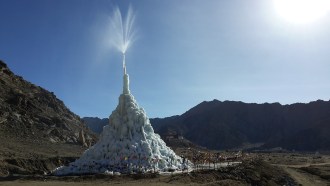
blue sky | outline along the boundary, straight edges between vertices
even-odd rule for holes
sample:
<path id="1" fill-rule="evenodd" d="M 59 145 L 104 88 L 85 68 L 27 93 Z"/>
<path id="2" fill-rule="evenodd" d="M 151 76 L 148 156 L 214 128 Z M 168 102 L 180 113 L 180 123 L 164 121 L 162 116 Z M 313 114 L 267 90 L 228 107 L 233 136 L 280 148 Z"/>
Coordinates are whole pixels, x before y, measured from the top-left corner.
<path id="1" fill-rule="evenodd" d="M 272 1 L 258 0 L 207 0 L 165 0 L 116 1 L 88 0 L 1 0 L 0 5 L 0 58 L 5 61 L 14 72 L 31 82 L 53 92 L 74 112 L 83 117 L 88 116 L 108 117 L 118 103 L 118 97 L 122 90 L 121 54 L 111 48 L 106 44 L 109 37 L 109 18 L 115 5 L 125 13 L 130 3 L 136 13 L 136 29 L 139 37 L 126 54 L 128 72 L 131 80 L 131 91 L 140 105 L 144 107 L 149 117 L 163 117 L 181 114 L 204 100 L 231 100 L 253 103 L 276 102 L 287 104 L 298 102 L 310 102 L 318 99 L 329 100 L 330 90 L 330 14 L 308 24 L 294 24 L 286 21 L 277 14 Z"/>

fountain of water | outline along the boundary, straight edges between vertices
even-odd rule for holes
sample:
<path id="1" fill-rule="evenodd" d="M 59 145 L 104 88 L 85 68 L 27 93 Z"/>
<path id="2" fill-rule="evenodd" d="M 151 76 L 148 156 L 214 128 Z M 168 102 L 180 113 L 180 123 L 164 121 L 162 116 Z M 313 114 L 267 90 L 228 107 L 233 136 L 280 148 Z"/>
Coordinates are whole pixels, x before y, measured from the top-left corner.
<path id="1" fill-rule="evenodd" d="M 111 45 L 121 52 L 123 56 L 123 66 L 124 72 L 125 74 L 126 66 L 125 55 L 127 51 L 127 49 L 131 46 L 135 39 L 136 33 L 133 28 L 134 27 L 135 15 L 130 5 L 127 12 L 127 15 L 125 19 L 122 16 L 120 9 L 117 6 L 114 10 L 114 12 L 110 20 L 110 24 L 113 35 L 110 40 Z"/>

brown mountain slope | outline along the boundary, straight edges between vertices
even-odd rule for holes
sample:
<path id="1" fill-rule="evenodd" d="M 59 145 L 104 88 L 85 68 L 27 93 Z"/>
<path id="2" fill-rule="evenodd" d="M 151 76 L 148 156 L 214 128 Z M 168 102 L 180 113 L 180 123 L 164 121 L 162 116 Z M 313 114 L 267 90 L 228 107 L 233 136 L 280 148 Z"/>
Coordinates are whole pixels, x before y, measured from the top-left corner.
<path id="1" fill-rule="evenodd" d="M 70 111 L 53 93 L 31 83 L 26 81 L 21 77 L 13 74 L 4 62 L 0 61 L 0 150 L 0 158 L 12 158 L 21 157 L 25 158 L 29 156 L 43 156 L 47 157 L 54 156 L 71 156 L 80 154 L 84 149 L 80 146 L 95 142 L 97 136 L 87 128 L 79 117 Z"/>

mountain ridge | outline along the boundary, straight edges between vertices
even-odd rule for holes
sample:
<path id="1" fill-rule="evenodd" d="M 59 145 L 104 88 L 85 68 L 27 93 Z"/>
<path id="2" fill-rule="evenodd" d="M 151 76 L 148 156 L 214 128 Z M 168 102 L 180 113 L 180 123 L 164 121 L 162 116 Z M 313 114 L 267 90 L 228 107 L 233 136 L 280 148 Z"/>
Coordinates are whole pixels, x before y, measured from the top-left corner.
<path id="1" fill-rule="evenodd" d="M 155 131 L 161 135 L 166 134 L 167 131 L 172 130 L 176 131 L 192 142 L 198 145 L 213 149 L 225 149 L 240 148 L 246 144 L 252 145 L 256 144 L 263 149 L 270 148 L 280 147 L 291 150 L 307 151 L 324 150 L 330 150 L 330 144 L 329 137 L 330 135 L 330 101 L 317 100 L 307 103 L 281 104 L 277 102 L 260 104 L 256 103 L 246 103 L 239 101 L 220 101 L 215 99 L 211 101 L 204 101 L 180 115 L 163 118 L 154 118 L 150 120 Z M 108 124 L 105 117 L 103 125 Z M 91 128 L 91 123 L 87 123 Z M 102 125 L 102 122 L 98 124 Z"/>
<path id="2" fill-rule="evenodd" d="M 285 140 L 298 133 L 309 128 L 313 128 L 314 124 L 320 121 L 324 121 L 323 128 L 330 128 L 329 120 L 330 116 L 330 101 L 325 101 L 319 100 L 308 103 L 298 103 L 287 105 L 282 105 L 278 103 L 271 103 L 259 104 L 251 103 L 247 104 L 242 102 L 213 100 L 208 102 L 205 101 L 197 105 L 172 121 L 162 121 L 162 126 L 157 130 L 164 131 L 170 128 L 181 132 L 187 139 L 202 146 L 210 148 L 220 149 L 235 148 L 247 142 L 252 143 L 265 143 L 264 148 L 269 148 L 279 146 L 293 150 L 307 150 L 330 149 L 330 142 L 314 148 L 303 139 L 299 138 L 303 145 L 294 144 L 291 140 Z M 325 137 L 316 141 L 319 142 L 323 140 L 327 141 L 328 137 Z M 206 123 L 206 127 L 200 127 L 201 123 Z M 216 145 L 218 139 L 223 142 L 220 144 Z M 206 139 L 202 134 L 208 134 Z M 156 127 L 157 121 L 154 125 Z"/>

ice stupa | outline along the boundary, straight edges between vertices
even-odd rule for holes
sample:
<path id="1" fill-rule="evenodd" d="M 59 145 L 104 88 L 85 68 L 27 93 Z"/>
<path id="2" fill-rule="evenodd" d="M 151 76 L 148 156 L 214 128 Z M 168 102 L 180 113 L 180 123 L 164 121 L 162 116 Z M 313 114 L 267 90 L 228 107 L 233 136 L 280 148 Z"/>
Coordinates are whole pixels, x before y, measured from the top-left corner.
<path id="1" fill-rule="evenodd" d="M 56 169 L 52 172 L 56 175 L 83 174 L 106 173 L 119 173 L 136 172 L 159 171 L 181 170 L 185 168 L 181 158 L 174 153 L 165 143 L 158 134 L 155 134 L 144 109 L 139 106 L 131 93 L 129 89 L 129 77 L 126 72 L 125 57 L 124 55 L 123 65 L 124 71 L 123 93 L 119 96 L 119 104 L 109 117 L 109 124 L 104 127 L 99 140 L 96 144 L 84 152 L 84 154 L 78 159 L 67 166 L 63 166 Z"/>

